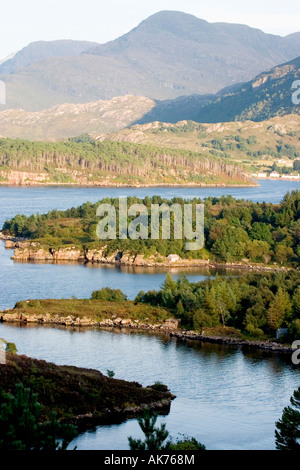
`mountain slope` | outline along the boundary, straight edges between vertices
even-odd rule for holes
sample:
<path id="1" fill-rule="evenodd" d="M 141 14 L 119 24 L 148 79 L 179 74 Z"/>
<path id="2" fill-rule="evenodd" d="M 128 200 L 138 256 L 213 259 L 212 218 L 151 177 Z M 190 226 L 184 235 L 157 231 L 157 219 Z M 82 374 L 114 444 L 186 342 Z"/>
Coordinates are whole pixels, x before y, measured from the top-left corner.
<path id="1" fill-rule="evenodd" d="M 94 54 L 102 56 L 126 57 L 137 68 L 152 69 L 152 61 L 183 66 L 202 72 L 203 79 L 210 80 L 213 76 L 214 84 L 206 84 L 207 88 L 201 92 L 216 92 L 222 87 L 244 79 L 255 70 L 261 70 L 284 61 L 286 57 L 294 58 L 299 54 L 300 40 L 296 34 L 286 38 L 265 33 L 257 29 L 251 28 L 245 25 L 221 23 L 210 23 L 206 21 L 184 13 L 172 11 L 162 11 L 143 21 L 139 26 L 120 38 L 103 45 L 99 45 L 87 51 L 86 54 Z M 226 74 L 227 83 L 223 86 L 224 80 Z"/>
<path id="2" fill-rule="evenodd" d="M 241 121 L 249 120 L 256 121 L 262 121 L 277 116 L 283 116 L 289 114 L 300 114 L 300 106 L 293 103 L 292 96 L 295 90 L 292 87 L 294 82 L 300 79 L 300 57 L 281 65 L 260 74 L 253 80 L 240 86 L 240 88 L 233 92 L 214 99 L 211 103 L 205 104 L 199 108 L 198 115 L 194 117 L 197 122 L 220 122 L 240 120 Z"/>
<path id="3" fill-rule="evenodd" d="M 215 93 L 221 89 L 239 82 L 245 82 L 264 70 L 298 57 L 300 48 L 300 35 L 296 34 L 283 38 L 275 35 L 266 34 L 261 31 L 244 25 L 220 23 L 211 23 L 184 13 L 171 11 L 162 11 L 148 18 L 131 31 L 119 38 L 106 44 L 86 48 L 79 54 L 66 57 L 52 57 L 46 54 L 42 55 L 42 60 L 27 61 L 19 58 L 2 65 L 0 77 L 7 85 L 7 108 L 22 108 L 29 111 L 38 111 L 61 103 L 83 103 L 111 98 L 128 94 L 146 96 L 152 99 L 163 100 L 173 99 L 183 95 Z"/>
<path id="4" fill-rule="evenodd" d="M 273 117 L 296 114 L 300 114 L 300 106 L 292 103 L 292 96 L 295 91 L 292 87 L 293 83 L 300 79 L 300 57 L 289 62 L 271 69 L 258 75 L 255 79 L 249 82 L 225 88 L 215 95 L 196 95 L 184 96 L 171 100 L 155 101 L 145 97 L 130 95 L 83 104 L 64 104 L 38 112 L 26 112 L 22 110 L 7 110 L 0 112 L 0 135 L 7 137 L 17 137 L 38 140 L 55 140 L 75 136 L 83 133 L 87 133 L 96 136 L 118 131 L 137 124 L 145 124 L 155 122 L 161 122 L 176 123 L 180 121 L 194 121 L 200 123 L 211 123 L 241 121 L 266 121 Z M 300 93 L 296 89 L 298 98 Z"/>

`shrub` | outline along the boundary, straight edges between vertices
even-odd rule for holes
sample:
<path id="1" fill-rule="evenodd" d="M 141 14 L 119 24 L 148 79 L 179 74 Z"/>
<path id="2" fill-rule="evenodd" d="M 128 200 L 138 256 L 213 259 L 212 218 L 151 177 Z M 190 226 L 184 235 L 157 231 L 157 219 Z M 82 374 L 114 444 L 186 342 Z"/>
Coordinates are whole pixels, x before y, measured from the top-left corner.
<path id="1" fill-rule="evenodd" d="M 126 301 L 127 300 L 127 296 L 119 289 L 113 289 L 106 287 L 99 290 L 97 290 L 93 292 L 91 298 L 95 300 L 109 301 L 114 302 Z"/>

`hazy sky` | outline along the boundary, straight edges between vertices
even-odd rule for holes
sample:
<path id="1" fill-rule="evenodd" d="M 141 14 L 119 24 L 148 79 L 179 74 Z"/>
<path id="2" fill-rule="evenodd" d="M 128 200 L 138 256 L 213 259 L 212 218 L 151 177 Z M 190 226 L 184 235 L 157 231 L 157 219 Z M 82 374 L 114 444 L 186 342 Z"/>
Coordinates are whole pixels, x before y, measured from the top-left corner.
<path id="1" fill-rule="evenodd" d="M 284 35 L 300 30 L 300 0 L 216 0 L 212 1 L 202 0 L 0 0 L 0 59 L 34 41 L 40 40 L 73 39 L 88 40 L 103 43 L 116 38 L 127 32 L 150 15 L 162 10 L 174 10 L 186 12 L 211 22 L 220 21 L 246 24 L 269 33 Z"/>

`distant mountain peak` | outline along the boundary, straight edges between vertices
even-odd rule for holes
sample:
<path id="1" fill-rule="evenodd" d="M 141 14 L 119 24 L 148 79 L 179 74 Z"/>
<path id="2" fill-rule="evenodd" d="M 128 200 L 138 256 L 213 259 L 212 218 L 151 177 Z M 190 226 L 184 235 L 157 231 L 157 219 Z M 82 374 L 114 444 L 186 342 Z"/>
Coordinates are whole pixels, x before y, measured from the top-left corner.
<path id="1" fill-rule="evenodd" d="M 191 14 L 176 10 L 161 10 L 151 15 L 140 23 L 140 25 L 148 23 L 152 23 L 169 22 L 173 22 L 192 21 L 201 22 L 204 24 L 209 22 L 207 21 L 199 18 L 192 14 Z"/>

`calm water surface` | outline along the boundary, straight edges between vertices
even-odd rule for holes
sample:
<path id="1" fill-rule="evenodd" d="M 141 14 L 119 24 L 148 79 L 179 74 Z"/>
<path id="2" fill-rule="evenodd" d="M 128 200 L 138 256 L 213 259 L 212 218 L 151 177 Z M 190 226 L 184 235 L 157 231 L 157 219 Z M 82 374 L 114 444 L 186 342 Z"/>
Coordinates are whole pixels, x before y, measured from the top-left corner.
<path id="1" fill-rule="evenodd" d="M 194 436 L 210 449 L 274 449 L 275 421 L 281 417 L 283 407 L 289 404 L 289 399 L 295 388 L 299 386 L 299 367 L 292 366 L 290 359 L 259 353 L 249 354 L 238 349 L 193 343 L 185 343 L 163 337 L 138 333 L 124 333 L 95 330 L 78 331 L 60 328 L 28 327 L 23 328 L 0 324 L 0 336 L 16 343 L 19 353 L 61 364 L 69 364 L 98 369 L 104 372 L 108 369 L 114 370 L 118 378 L 136 381 L 146 385 L 159 381 L 166 383 L 177 398 L 173 401 L 170 414 L 166 417 L 160 417 L 160 422 L 166 422 L 170 434 L 175 438 L 180 434 Z M 165 271 L 139 268 L 91 267 L 86 265 L 70 264 L 62 265 L 15 263 L 10 259 L 12 252 L 4 249 L 2 241 L 0 247 L 0 309 L 12 307 L 17 300 L 33 298 L 89 297 L 92 291 L 104 286 L 119 287 L 132 299 L 141 290 L 157 289 L 165 277 Z M 6 219 L 18 214 L 43 213 L 55 208 L 62 210 L 79 205 L 88 200 L 94 202 L 108 196 L 115 197 L 130 195 L 141 197 L 158 194 L 168 198 L 179 196 L 185 198 L 215 196 L 230 194 L 237 198 L 278 203 L 287 191 L 300 188 L 300 182 L 262 181 L 260 188 L 122 188 L 0 187 L 0 227 Z M 120 425 L 98 427 L 79 436 L 73 443 L 80 449 L 128 449 L 127 436 L 141 437 L 136 420 L 130 420 Z M 191 279 L 199 280 L 216 275 L 214 271 L 194 269 L 186 272 Z"/>
<path id="2" fill-rule="evenodd" d="M 220 197 L 223 195 L 231 195 L 238 199 L 248 199 L 257 202 L 266 202 L 279 203 L 282 199 L 286 192 L 295 189 L 300 189 L 300 182 L 296 181 L 283 181 L 259 180 L 260 186 L 252 188 L 201 188 L 179 187 L 125 188 L 101 188 L 79 187 L 30 187 L 0 186 L 0 227 L 5 220 L 19 213 L 29 215 L 33 213 L 44 213 L 52 209 L 65 210 L 71 207 L 75 207 L 87 201 L 94 203 L 106 197 L 134 196 L 142 198 L 148 196 L 159 195 L 166 198 L 181 197 L 185 199 L 213 197 Z"/>
<path id="3" fill-rule="evenodd" d="M 137 333 L 121 333 L 96 330 L 80 331 L 46 327 L 16 327 L 0 324 L 0 336 L 17 344 L 19 353 L 57 363 L 94 368 L 106 373 L 107 369 L 114 370 L 117 378 L 139 382 L 145 386 L 161 381 L 167 384 L 176 397 L 171 406 L 171 411 L 167 417 L 160 417 L 159 422 L 165 422 L 171 435 L 175 439 L 182 434 L 195 437 L 206 445 L 208 449 L 274 449 L 274 437 L 275 421 L 281 417 L 283 407 L 289 404 L 289 399 L 295 388 L 299 386 L 300 369 L 290 364 L 290 358 L 284 359 L 278 356 L 259 353 L 244 353 L 239 349 L 193 342 L 185 343 L 160 336 Z M 71 445 L 77 445 L 78 449 L 128 449 L 128 436 L 142 437 L 135 419 L 118 425 L 99 426 L 94 430 L 81 434 Z"/>

